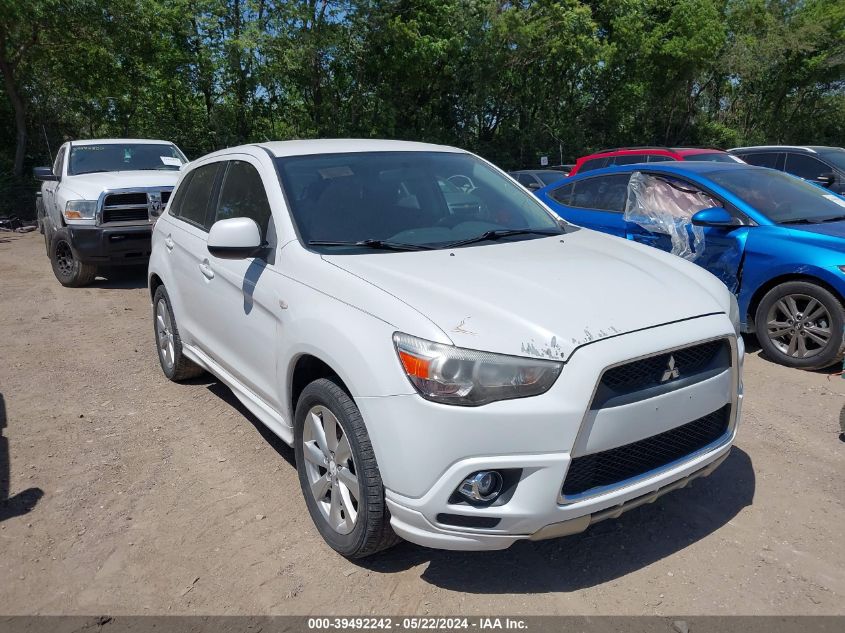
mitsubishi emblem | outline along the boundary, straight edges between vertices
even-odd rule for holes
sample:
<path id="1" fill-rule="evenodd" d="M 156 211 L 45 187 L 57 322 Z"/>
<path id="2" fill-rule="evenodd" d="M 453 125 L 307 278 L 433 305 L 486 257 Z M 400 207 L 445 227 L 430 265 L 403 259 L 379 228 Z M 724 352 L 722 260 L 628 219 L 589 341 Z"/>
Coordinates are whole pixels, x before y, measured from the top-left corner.
<path id="1" fill-rule="evenodd" d="M 673 355 L 670 355 L 667 366 L 667 368 L 664 372 L 660 381 L 662 384 L 670 380 L 679 378 L 680 374 L 679 369 L 675 365 L 675 360 Z"/>

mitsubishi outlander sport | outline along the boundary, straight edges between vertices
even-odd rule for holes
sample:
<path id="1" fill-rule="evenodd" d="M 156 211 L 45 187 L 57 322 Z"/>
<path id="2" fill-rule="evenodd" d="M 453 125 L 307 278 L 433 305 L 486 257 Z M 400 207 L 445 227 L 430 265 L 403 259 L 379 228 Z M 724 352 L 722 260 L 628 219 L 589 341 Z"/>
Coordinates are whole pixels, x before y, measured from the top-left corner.
<path id="1" fill-rule="evenodd" d="M 299 480 L 311 518 L 328 545 L 349 558 L 363 557 L 404 539 L 430 547 L 461 550 L 503 549 L 522 539 L 541 540 L 576 533 L 710 473 L 728 456 L 741 414 L 743 350 L 736 300 L 723 284 L 702 268 L 656 249 L 567 224 L 505 173 L 473 154 L 454 148 L 407 142 L 359 140 L 314 140 L 264 143 L 225 149 L 192 162 L 183 170 L 167 207 L 153 228 L 149 278 L 155 338 L 162 371 L 173 381 L 209 371 L 225 383 L 254 415 L 295 450 Z M 457 185 L 474 204 L 455 204 L 443 183 Z"/>

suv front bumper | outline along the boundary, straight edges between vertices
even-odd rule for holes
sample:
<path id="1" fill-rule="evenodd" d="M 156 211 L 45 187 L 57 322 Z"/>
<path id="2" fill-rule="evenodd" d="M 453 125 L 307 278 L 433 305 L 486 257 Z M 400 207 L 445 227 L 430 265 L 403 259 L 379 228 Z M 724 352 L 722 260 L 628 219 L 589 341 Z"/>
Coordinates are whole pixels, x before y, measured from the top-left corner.
<path id="1" fill-rule="evenodd" d="M 355 399 L 368 425 L 384 483 L 393 529 L 405 539 L 418 544 L 443 549 L 468 550 L 505 549 L 517 540 L 554 538 L 583 531 L 592 523 L 616 516 L 712 472 L 727 457 L 734 440 L 741 414 L 743 341 L 736 338 L 725 315 L 713 315 L 595 342 L 572 355 L 554 387 L 542 396 L 499 402 L 475 408 L 440 405 L 412 395 Z M 597 411 L 590 409 L 597 380 L 605 369 L 623 361 L 715 338 L 730 340 L 732 356 L 731 369 L 667 393 Z M 562 487 L 573 459 L 653 437 L 730 405 L 726 431 L 715 440 L 673 462 L 581 496 L 563 497 Z M 472 473 L 484 470 L 519 472 L 518 479 L 509 498 L 483 507 L 469 505 L 454 494 L 461 481 Z M 465 518 L 489 520 L 486 526 L 480 521 L 465 522 Z"/>
<path id="2" fill-rule="evenodd" d="M 149 259 L 151 248 L 151 236 L 152 226 L 148 225 L 136 226 L 101 227 L 97 226 L 68 226 L 71 240 L 71 245 L 77 258 L 84 263 L 99 265 L 136 265 L 145 264 Z"/>

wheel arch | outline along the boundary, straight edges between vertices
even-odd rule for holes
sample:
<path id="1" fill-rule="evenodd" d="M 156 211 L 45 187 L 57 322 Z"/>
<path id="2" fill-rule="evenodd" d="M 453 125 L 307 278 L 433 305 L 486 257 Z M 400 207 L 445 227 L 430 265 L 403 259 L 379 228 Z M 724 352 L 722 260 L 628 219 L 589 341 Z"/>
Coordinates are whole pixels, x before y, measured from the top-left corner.
<path id="1" fill-rule="evenodd" d="M 290 367 L 287 390 L 291 422 L 294 418 L 298 400 L 306 386 L 315 380 L 322 378 L 328 378 L 334 380 L 351 398 L 352 394 L 348 386 L 335 369 L 327 362 L 312 353 L 302 353 L 293 360 Z"/>
<path id="2" fill-rule="evenodd" d="M 159 275 L 155 273 L 151 273 L 149 277 L 148 282 L 150 297 L 151 302 L 154 299 L 156 291 L 161 286 L 165 284 Z"/>
<path id="3" fill-rule="evenodd" d="M 800 273 L 790 273 L 777 276 L 770 279 L 761 284 L 753 293 L 749 302 L 746 316 L 748 324 L 752 325 L 756 328 L 756 313 L 760 303 L 765 295 L 771 290 L 777 286 L 787 282 L 798 281 L 810 283 L 820 286 L 836 297 L 840 304 L 845 308 L 845 299 L 841 293 L 832 285 L 818 276 Z"/>

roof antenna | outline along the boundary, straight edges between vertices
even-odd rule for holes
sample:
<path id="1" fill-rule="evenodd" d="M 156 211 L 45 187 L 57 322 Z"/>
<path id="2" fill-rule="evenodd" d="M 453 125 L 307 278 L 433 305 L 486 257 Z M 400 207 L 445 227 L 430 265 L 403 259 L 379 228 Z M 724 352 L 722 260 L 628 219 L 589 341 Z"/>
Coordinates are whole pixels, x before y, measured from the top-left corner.
<path id="1" fill-rule="evenodd" d="M 50 146 L 49 141 L 44 124 L 42 122 L 42 129 L 45 140 L 50 158 L 50 164 L 53 164 L 54 160 L 53 159 L 52 152 Z"/>

